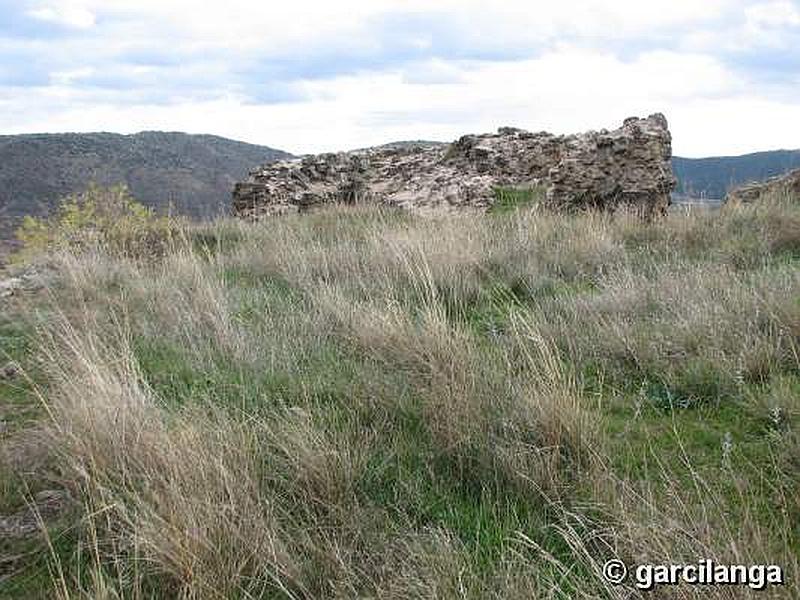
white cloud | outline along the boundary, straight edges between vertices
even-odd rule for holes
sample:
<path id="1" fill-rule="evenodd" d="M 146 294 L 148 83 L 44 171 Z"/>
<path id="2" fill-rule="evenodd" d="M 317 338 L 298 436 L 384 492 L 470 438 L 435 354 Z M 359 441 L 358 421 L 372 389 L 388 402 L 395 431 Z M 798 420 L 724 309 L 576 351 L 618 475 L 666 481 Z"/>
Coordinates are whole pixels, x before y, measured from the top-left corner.
<path id="1" fill-rule="evenodd" d="M 403 82 L 408 84 L 431 85 L 448 83 L 450 84 L 463 82 L 463 76 L 462 69 L 456 64 L 440 59 L 430 59 L 430 60 L 413 63 L 403 69 Z"/>
<path id="2" fill-rule="evenodd" d="M 757 4 L 749 7 L 745 10 L 747 21 L 750 25 L 758 28 L 791 27 L 800 25 L 800 10 L 794 3 L 786 0 L 777 1 Z"/>
<path id="3" fill-rule="evenodd" d="M 673 147 L 676 154 L 692 157 L 734 155 L 771 149 L 797 149 L 800 145 L 800 107 L 795 103 L 770 100 L 753 95 L 743 95 L 738 97 L 710 100 L 699 100 L 676 106 L 671 111 L 671 128 L 673 136 Z"/>
<path id="4" fill-rule="evenodd" d="M 116 106 L 113 101 L 97 103 L 87 91 L 56 92 L 20 113 L 19 131 L 44 122 L 49 130 L 84 130 L 111 129 L 128 132 L 144 129 L 165 129 L 215 133 L 299 152 L 340 150 L 399 139 L 452 139 L 464 133 L 490 130 L 507 123 L 535 130 L 562 132 L 617 127 L 626 116 L 662 111 L 670 118 L 677 152 L 691 155 L 735 153 L 779 146 L 795 147 L 800 139 L 800 106 L 758 98 L 710 58 L 655 51 L 628 63 L 609 54 L 596 54 L 573 48 L 564 48 L 529 61 L 465 63 L 458 66 L 458 80 L 433 86 L 408 84 L 402 71 L 386 73 L 369 73 L 304 84 L 312 99 L 302 102 L 269 106 L 245 105 L 235 95 L 204 102 L 184 102 L 172 105 Z M 56 105 L 72 107 L 57 111 Z"/>
<path id="5" fill-rule="evenodd" d="M 255 2 L 251 0 L 199 3 L 195 0 L 83 0 L 81 8 L 73 7 L 72 12 L 116 14 L 148 21 L 158 30 L 168 28 L 185 36 L 197 45 L 243 49 L 264 48 L 276 50 L 317 44 L 333 37 L 347 41 L 354 46 L 369 46 L 375 42 L 369 37 L 376 32 L 370 29 L 384 16 L 403 15 L 419 18 L 440 18 L 475 38 L 493 39 L 508 44 L 558 37 L 566 34 L 614 39 L 711 21 L 742 6 L 742 0 L 564 0 L 557 2 L 532 2 L 528 0 L 508 0 L 492 3 L 481 0 L 341 0 L 334 2 L 323 0 L 293 0 L 289 2 Z M 415 42 L 425 47 L 427 40 L 421 36 Z M 58 9 L 46 8 L 51 13 Z"/>
<path id="6" fill-rule="evenodd" d="M 31 88 L 24 96 L 0 84 L 0 130 L 11 132 L 47 130 L 116 130 L 164 129 L 214 133 L 300 152 L 343 149 L 402 139 L 452 139 L 464 133 L 489 130 L 505 124 L 561 132 L 617 126 L 625 116 L 663 111 L 672 122 L 675 152 L 693 155 L 800 146 L 800 102 L 791 91 L 799 73 L 788 71 L 768 85 L 756 85 L 753 73 L 730 62 L 731 53 L 745 38 L 753 49 L 762 45 L 795 51 L 782 34 L 799 18 L 796 3 L 731 0 L 655 0 L 651 1 L 569 0 L 550 4 L 515 1 L 489 4 L 475 0 L 346 0 L 336 3 L 299 0 L 274 4 L 235 0 L 201 6 L 193 0 L 78 0 L 37 7 L 37 17 L 89 28 L 78 37 L 45 42 L 49 55 L 60 59 L 50 71 L 50 87 Z M 125 62 L 125 53 L 134 50 L 148 55 L 140 62 Z"/>
<path id="7" fill-rule="evenodd" d="M 51 83 L 56 86 L 69 86 L 85 78 L 89 77 L 95 73 L 95 69 L 91 67 L 85 67 L 71 70 L 52 72 L 50 76 Z"/>
<path id="8" fill-rule="evenodd" d="M 94 13 L 84 6 L 71 4 L 67 2 L 62 2 L 58 5 L 44 6 L 30 10 L 28 13 L 31 17 L 44 21 L 81 29 L 85 29 L 93 27 L 96 23 L 96 17 Z"/>

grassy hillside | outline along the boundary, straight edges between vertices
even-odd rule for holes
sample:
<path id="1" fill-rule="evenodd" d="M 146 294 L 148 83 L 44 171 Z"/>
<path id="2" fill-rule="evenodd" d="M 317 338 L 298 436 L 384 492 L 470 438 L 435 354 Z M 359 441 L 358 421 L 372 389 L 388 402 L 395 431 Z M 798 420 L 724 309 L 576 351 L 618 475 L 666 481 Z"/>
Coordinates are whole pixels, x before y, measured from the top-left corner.
<path id="1" fill-rule="evenodd" d="M 678 183 L 675 194 L 698 198 L 723 199 L 730 188 L 753 181 L 761 181 L 773 176 L 782 174 L 800 166 L 800 150 L 777 150 L 730 157 L 717 157 L 693 159 L 673 157 L 672 164 Z"/>
<path id="2" fill-rule="evenodd" d="M 0 384 L 6 430 L 1 441 L 8 459 L 0 512 L 7 516 L 40 504 L 41 490 L 66 490 L 75 501 L 42 522 L 49 535 L 0 539 L 0 575 L 6 598 L 716 598 L 749 597 L 744 587 L 661 587 L 653 594 L 603 581 L 601 567 L 614 556 L 628 563 L 695 563 L 704 557 L 725 563 L 782 565 L 788 584 L 758 593 L 758 597 L 797 598 L 800 567 L 800 202 L 775 198 L 758 205 L 725 207 L 719 212 L 679 212 L 650 225 L 625 215 L 554 215 L 531 206 L 486 215 L 464 214 L 425 218 L 368 207 L 337 208 L 250 225 L 228 220 L 190 228 L 161 258 L 142 261 L 92 249 L 50 257 L 46 288 L 6 298 L 0 329 L 2 349 L 25 373 Z"/>
<path id="3" fill-rule="evenodd" d="M 264 162 L 288 156 L 285 152 L 262 146 L 257 146 L 210 135 L 189 135 L 181 133 L 144 132 L 133 135 L 121 135 L 108 133 L 64 134 L 47 134 L 0 136 L 0 238 L 7 237 L 12 226 L 23 215 L 42 215 L 48 213 L 58 199 L 69 193 L 82 191 L 91 180 L 104 185 L 126 183 L 136 197 L 149 206 L 163 209 L 172 204 L 180 213 L 195 216 L 214 216 L 226 213 L 234 183 L 245 177 L 250 169 Z"/>

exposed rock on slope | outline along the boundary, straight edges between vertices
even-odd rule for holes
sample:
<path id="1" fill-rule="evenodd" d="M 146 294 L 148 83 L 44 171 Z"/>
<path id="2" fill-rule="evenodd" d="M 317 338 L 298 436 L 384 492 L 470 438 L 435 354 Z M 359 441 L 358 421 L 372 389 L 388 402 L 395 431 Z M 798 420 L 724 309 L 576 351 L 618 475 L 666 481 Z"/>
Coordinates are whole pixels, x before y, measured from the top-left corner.
<path id="1" fill-rule="evenodd" d="M 758 200 L 763 195 L 792 195 L 796 197 L 800 197 L 800 169 L 796 169 L 786 174 L 768 179 L 762 182 L 751 183 L 734 189 L 729 192 L 726 200 L 737 202 L 750 202 Z"/>
<path id="2" fill-rule="evenodd" d="M 247 181 L 236 185 L 233 194 L 234 214 L 250 218 L 301 210 L 325 203 L 369 201 L 419 210 L 459 207 L 487 208 L 494 202 L 496 188 L 542 185 L 547 187 L 547 203 L 557 208 L 595 207 L 613 208 L 621 204 L 634 204 L 646 215 L 660 214 L 666 209 L 675 181 L 671 168 L 671 138 L 664 115 L 655 114 L 645 119 L 628 118 L 620 129 L 565 136 L 529 132 L 512 128 L 502 128 L 495 134 L 464 136 L 449 146 L 424 145 L 388 146 L 346 153 L 313 155 L 271 163 L 253 171 Z"/>

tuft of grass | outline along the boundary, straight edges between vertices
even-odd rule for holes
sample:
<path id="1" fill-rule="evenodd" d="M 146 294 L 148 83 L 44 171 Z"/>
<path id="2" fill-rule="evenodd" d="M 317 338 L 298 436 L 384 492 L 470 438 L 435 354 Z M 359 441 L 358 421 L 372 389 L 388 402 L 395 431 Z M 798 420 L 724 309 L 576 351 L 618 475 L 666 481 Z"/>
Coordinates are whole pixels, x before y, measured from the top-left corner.
<path id="1" fill-rule="evenodd" d="M 534 206 L 542 201 L 545 196 L 545 186 L 531 186 L 529 187 L 499 187 L 494 190 L 495 197 L 489 213 L 500 214 L 507 213 L 522 208 Z"/>

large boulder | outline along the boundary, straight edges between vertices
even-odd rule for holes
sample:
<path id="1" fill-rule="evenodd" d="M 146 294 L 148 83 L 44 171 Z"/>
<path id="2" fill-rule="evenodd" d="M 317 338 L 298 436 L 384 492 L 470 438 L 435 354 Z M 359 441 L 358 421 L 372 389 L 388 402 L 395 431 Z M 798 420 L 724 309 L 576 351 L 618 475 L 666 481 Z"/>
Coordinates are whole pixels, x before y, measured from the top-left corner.
<path id="1" fill-rule="evenodd" d="M 484 209 L 493 205 L 498 188 L 546 187 L 546 203 L 558 209 L 594 208 L 613 209 L 622 204 L 632 205 L 648 216 L 662 214 L 667 208 L 675 181 L 671 168 L 671 138 L 664 115 L 655 114 L 645 119 L 628 118 L 619 129 L 564 136 L 505 127 L 494 134 L 466 135 L 449 145 L 429 144 L 405 144 L 342 153 L 314 155 L 271 163 L 252 171 L 248 180 L 236 185 L 233 195 L 234 214 L 251 218 L 301 210 L 331 202 L 372 202 L 418 210 L 438 210 L 465 207 Z"/>
<path id="2" fill-rule="evenodd" d="M 800 199 L 800 169 L 796 169 L 783 175 L 773 177 L 761 182 L 753 182 L 733 189 L 727 194 L 726 201 L 731 202 L 752 202 L 757 200 L 764 196 L 792 196 Z"/>

